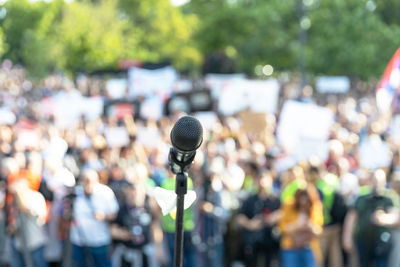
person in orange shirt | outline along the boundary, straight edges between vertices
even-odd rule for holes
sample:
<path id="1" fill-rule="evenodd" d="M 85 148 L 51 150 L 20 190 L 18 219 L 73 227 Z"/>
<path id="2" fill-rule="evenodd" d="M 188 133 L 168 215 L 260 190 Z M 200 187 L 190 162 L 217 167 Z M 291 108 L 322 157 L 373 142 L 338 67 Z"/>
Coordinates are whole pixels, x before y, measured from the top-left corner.
<path id="1" fill-rule="evenodd" d="M 315 267 L 321 259 L 321 254 L 319 246 L 318 236 L 322 233 L 323 217 L 323 209 L 317 192 L 311 186 L 305 187 L 307 188 L 297 190 L 294 199 L 284 204 L 282 208 L 282 217 L 279 223 L 279 227 L 282 233 L 281 242 L 281 267 Z"/>

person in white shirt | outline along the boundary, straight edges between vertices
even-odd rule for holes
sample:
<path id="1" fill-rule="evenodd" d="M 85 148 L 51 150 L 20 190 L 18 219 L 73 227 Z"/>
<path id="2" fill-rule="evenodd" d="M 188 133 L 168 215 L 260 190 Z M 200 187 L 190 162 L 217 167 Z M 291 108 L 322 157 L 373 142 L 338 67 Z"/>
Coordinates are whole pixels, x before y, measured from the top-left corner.
<path id="1" fill-rule="evenodd" d="M 72 245 L 72 256 L 73 266 L 80 267 L 92 266 L 101 267 L 111 267 L 109 255 L 109 247 L 111 243 L 111 239 L 108 222 L 114 220 L 119 209 L 116 198 L 112 190 L 107 186 L 99 183 L 99 178 L 96 171 L 89 169 L 84 172 L 82 178 L 81 185 L 76 188 L 76 197 L 73 204 L 73 222 L 71 226 L 70 237 Z"/>
<path id="2" fill-rule="evenodd" d="M 44 246 L 46 242 L 46 237 L 43 226 L 44 226 L 47 212 L 45 200 L 41 193 L 30 189 L 26 179 L 19 179 L 10 185 L 10 191 L 14 196 L 18 211 L 17 217 L 19 233 L 12 237 L 12 253 L 10 266 L 15 267 L 25 266 L 44 267 L 48 266 L 44 258 Z"/>

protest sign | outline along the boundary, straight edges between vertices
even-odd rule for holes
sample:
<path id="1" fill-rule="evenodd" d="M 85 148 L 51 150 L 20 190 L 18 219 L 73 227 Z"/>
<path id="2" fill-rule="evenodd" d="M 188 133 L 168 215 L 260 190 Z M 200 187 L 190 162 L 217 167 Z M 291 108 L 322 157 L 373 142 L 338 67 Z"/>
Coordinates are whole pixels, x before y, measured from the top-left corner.
<path id="1" fill-rule="evenodd" d="M 100 117 L 103 113 L 104 107 L 104 103 L 102 97 L 96 97 L 98 96 L 94 97 L 88 97 L 82 98 L 82 115 L 84 115 L 85 119 L 89 121 Z"/>
<path id="2" fill-rule="evenodd" d="M 239 117 L 241 121 L 241 128 L 243 132 L 250 133 L 261 134 L 265 133 L 265 132 L 267 125 L 267 117 L 268 115 L 264 113 L 257 113 L 249 111 L 244 111 L 239 113 Z"/>
<path id="3" fill-rule="evenodd" d="M 323 93 L 347 93 L 350 88 L 350 81 L 348 77 L 344 76 L 334 76 L 330 77 L 326 76 L 322 76 L 317 78 L 316 83 L 316 88 L 318 92 Z"/>
<path id="4" fill-rule="evenodd" d="M 164 98 L 170 95 L 173 90 L 174 84 L 178 79 L 178 75 L 174 68 L 170 66 L 162 68 L 153 70 L 144 69 L 135 67 L 131 68 L 128 72 L 129 90 L 129 96 L 133 97 L 144 96 L 150 96 L 156 94 Z"/>
<path id="5" fill-rule="evenodd" d="M 108 147 L 123 147 L 129 144 L 129 135 L 125 127 L 110 127 L 105 129 L 105 133 L 104 133 Z"/>
<path id="6" fill-rule="evenodd" d="M 106 82 L 106 88 L 107 94 L 110 99 L 121 99 L 125 97 L 127 92 L 128 84 L 128 83 L 127 79 L 121 78 L 119 79 L 111 79 L 107 81 Z"/>
<path id="7" fill-rule="evenodd" d="M 0 124 L 11 125 L 15 123 L 16 121 L 16 117 L 14 113 L 10 110 L 6 108 L 0 108 Z"/>
<path id="8" fill-rule="evenodd" d="M 119 120 L 123 120 L 126 117 L 130 117 L 134 116 L 135 118 L 139 118 L 140 108 L 140 103 L 141 102 L 137 101 L 115 100 L 113 101 L 107 102 L 104 107 L 104 114 L 110 117 L 115 118 Z"/>
<path id="9" fill-rule="evenodd" d="M 204 82 L 205 82 L 205 86 L 211 90 L 211 95 L 213 99 L 219 99 L 220 95 L 220 91 L 231 82 L 236 82 L 237 80 L 241 80 L 245 79 L 245 75 L 243 74 L 206 74 Z"/>
<path id="10" fill-rule="evenodd" d="M 164 106 L 162 101 L 160 97 L 155 95 L 154 96 L 150 96 L 144 100 L 141 104 L 140 109 L 140 117 L 147 119 L 151 119 L 157 121 L 161 119 L 163 114 L 163 108 Z"/>
<path id="11" fill-rule="evenodd" d="M 153 148 L 157 148 L 155 147 L 159 146 L 160 137 L 160 133 L 157 128 L 138 127 L 136 135 L 136 140 L 140 143 L 147 147 Z"/>
<path id="12" fill-rule="evenodd" d="M 69 91 L 62 91 L 55 95 L 52 100 L 54 109 L 54 115 L 58 126 L 65 129 L 73 127 L 77 125 L 82 115 L 82 109 L 84 105 L 84 99 L 79 91 L 75 90 Z"/>
<path id="13" fill-rule="evenodd" d="M 371 135 L 363 140 L 359 147 L 359 160 L 361 168 L 373 169 L 385 167 L 389 166 L 391 162 L 391 153 L 389 145 L 381 139 L 379 135 Z"/>
<path id="14" fill-rule="evenodd" d="M 300 159 L 305 159 L 312 155 L 320 156 L 324 160 L 327 156 L 327 149 L 324 148 L 329 136 L 329 130 L 334 121 L 334 115 L 329 109 L 312 104 L 307 104 L 289 100 L 285 102 L 281 113 L 277 130 L 277 141 L 289 152 L 296 155 Z"/>
<path id="15" fill-rule="evenodd" d="M 198 112 L 194 114 L 194 118 L 195 116 L 200 122 L 203 127 L 204 128 L 208 130 L 212 130 L 217 122 L 219 121 L 217 115 L 215 114 L 216 113 L 211 111 L 209 112 Z"/>
<path id="16" fill-rule="evenodd" d="M 265 81 L 253 80 L 246 80 L 242 79 L 228 84 L 221 90 L 218 107 L 218 111 L 224 115 L 233 115 L 243 110 L 248 109 L 257 113 L 276 113 L 277 105 L 279 94 L 279 83 L 274 79 L 270 79 Z"/>
<path id="17" fill-rule="evenodd" d="M 39 145 L 40 140 L 39 135 L 37 129 L 37 124 L 33 121 L 26 119 L 20 119 L 16 125 L 17 135 L 17 142 L 18 146 L 22 147 L 25 149 L 36 149 Z"/>

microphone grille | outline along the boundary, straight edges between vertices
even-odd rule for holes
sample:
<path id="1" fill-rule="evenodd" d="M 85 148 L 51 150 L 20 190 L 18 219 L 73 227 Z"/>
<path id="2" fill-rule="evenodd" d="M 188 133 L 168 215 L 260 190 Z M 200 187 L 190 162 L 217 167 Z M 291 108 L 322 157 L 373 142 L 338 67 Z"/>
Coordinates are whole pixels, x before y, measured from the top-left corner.
<path id="1" fill-rule="evenodd" d="M 177 149 L 183 152 L 188 152 L 196 150 L 201 144 L 203 140 L 203 130 L 201 124 L 197 118 L 190 116 L 184 116 L 179 119 L 175 124 L 170 134 L 171 141 L 173 146 Z"/>

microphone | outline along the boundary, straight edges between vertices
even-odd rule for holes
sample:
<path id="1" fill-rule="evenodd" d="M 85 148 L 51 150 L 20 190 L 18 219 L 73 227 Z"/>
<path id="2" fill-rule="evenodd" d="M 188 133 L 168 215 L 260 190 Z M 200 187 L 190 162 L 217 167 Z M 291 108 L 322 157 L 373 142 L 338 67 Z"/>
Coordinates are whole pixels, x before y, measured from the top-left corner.
<path id="1" fill-rule="evenodd" d="M 191 164 L 195 157 L 196 151 L 202 143 L 203 139 L 203 130 L 201 124 L 197 118 L 190 116 L 184 116 L 179 119 L 175 124 L 171 131 L 170 136 L 171 142 L 173 147 L 170 149 L 169 158 L 169 164 L 173 173 L 177 174 L 186 172 L 189 168 Z"/>

